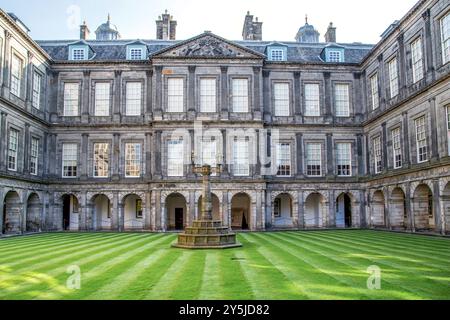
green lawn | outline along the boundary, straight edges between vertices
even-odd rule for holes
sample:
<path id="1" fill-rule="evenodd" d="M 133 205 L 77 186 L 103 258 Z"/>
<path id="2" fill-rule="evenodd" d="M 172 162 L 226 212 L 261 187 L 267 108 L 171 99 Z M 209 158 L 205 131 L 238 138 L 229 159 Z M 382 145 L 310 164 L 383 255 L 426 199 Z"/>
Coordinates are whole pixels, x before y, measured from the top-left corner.
<path id="1" fill-rule="evenodd" d="M 243 248 L 220 251 L 190 251 L 171 248 L 170 244 L 176 239 L 176 235 L 158 234 L 105 233 L 79 234 L 44 234 L 0 240 L 0 299 L 450 299 L 450 239 L 384 232 L 352 230 L 336 231 L 261 233 L 239 233 L 239 241 L 243 244 Z M 369 274 L 366 269 L 374 264 L 381 269 L 381 290 L 369 290 L 366 285 Z M 67 289 L 66 282 L 70 275 L 66 269 L 73 264 L 81 268 L 81 290 Z"/>

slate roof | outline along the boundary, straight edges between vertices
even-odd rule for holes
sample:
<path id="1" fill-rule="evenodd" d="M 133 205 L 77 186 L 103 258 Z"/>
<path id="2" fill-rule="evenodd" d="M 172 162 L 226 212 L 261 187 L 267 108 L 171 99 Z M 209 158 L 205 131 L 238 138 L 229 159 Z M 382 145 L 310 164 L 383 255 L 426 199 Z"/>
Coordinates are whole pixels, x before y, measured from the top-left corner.
<path id="1" fill-rule="evenodd" d="M 133 39 L 129 40 L 86 40 L 86 42 L 96 54 L 88 58 L 93 61 L 109 61 L 126 60 L 126 46 L 139 40 L 146 45 L 150 56 L 154 53 L 184 41 L 174 40 L 142 40 Z M 287 42 L 278 41 L 276 42 L 287 46 L 287 62 L 308 63 L 319 63 L 324 61 L 320 57 L 323 49 L 329 45 L 328 43 L 309 43 Z M 68 61 L 68 49 L 69 45 L 79 42 L 79 40 L 51 40 L 39 41 L 38 39 L 37 43 L 56 61 Z M 358 43 L 348 44 L 337 43 L 345 49 L 345 63 L 360 63 L 373 47 L 373 45 L 367 45 Z M 267 47 L 275 41 L 231 41 L 239 45 L 245 47 L 265 55 Z"/>

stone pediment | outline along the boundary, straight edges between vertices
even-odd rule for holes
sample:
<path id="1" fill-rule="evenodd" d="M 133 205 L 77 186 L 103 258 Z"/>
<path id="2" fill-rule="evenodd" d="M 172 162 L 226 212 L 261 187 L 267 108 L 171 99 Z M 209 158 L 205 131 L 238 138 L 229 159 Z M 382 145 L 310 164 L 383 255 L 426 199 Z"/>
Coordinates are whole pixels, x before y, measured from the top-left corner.
<path id="1" fill-rule="evenodd" d="M 259 59 L 264 58 L 264 55 L 260 54 L 260 53 L 231 42 L 215 35 L 207 31 L 206 33 L 164 49 L 154 54 L 152 58 L 236 58 Z"/>

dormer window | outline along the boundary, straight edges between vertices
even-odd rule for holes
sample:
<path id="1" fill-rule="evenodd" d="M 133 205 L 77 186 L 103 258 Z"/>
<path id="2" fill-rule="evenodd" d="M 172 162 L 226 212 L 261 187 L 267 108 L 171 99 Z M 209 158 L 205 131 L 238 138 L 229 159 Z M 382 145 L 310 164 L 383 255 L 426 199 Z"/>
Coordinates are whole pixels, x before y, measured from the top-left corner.
<path id="1" fill-rule="evenodd" d="M 340 63 L 345 62 L 345 50 L 343 47 L 337 46 L 334 46 L 330 47 L 326 47 L 323 52 L 321 56 L 325 61 L 325 62 L 334 63 Z"/>
<path id="2" fill-rule="evenodd" d="M 127 60 L 143 60 L 147 57 L 145 57 L 146 49 L 144 45 L 129 45 L 127 51 Z"/>
<path id="3" fill-rule="evenodd" d="M 88 60 L 88 47 L 86 46 L 71 46 L 69 52 L 69 60 L 77 61 L 81 61 Z"/>
<path id="4" fill-rule="evenodd" d="M 287 57 L 286 47 L 269 47 L 268 50 L 268 57 L 269 61 L 286 61 Z"/>
<path id="5" fill-rule="evenodd" d="M 341 52 L 339 51 L 330 51 L 329 54 L 329 62 L 341 62 Z"/>
<path id="6" fill-rule="evenodd" d="M 141 60 L 142 58 L 142 49 L 131 49 L 130 52 L 130 60 Z"/>

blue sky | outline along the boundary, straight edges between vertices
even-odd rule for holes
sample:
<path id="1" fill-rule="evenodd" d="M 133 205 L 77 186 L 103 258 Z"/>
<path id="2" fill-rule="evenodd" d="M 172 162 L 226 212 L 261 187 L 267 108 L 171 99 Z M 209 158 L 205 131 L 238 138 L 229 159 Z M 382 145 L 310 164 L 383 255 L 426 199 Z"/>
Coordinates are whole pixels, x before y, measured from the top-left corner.
<path id="1" fill-rule="evenodd" d="M 3 10 L 16 13 L 31 30 L 31 36 L 36 40 L 53 39 L 77 39 L 79 35 L 79 25 L 82 20 L 86 20 L 92 32 L 102 23 L 106 21 L 107 13 L 111 14 L 112 19 L 125 39 L 155 39 L 155 20 L 166 8 L 178 22 L 177 39 L 186 39 L 207 30 L 234 41 L 241 39 L 242 26 L 245 14 L 249 10 L 263 22 L 263 40 L 292 41 L 299 27 L 304 24 L 306 13 L 309 17 L 309 23 L 314 25 L 321 34 L 321 41 L 330 21 L 337 27 L 337 37 L 339 42 L 354 42 L 375 43 L 379 41 L 379 36 L 394 20 L 402 18 L 418 0 L 307 0 L 275 0 L 171 0 L 163 1 L 140 0 L 0 0 L 0 6 Z"/>

